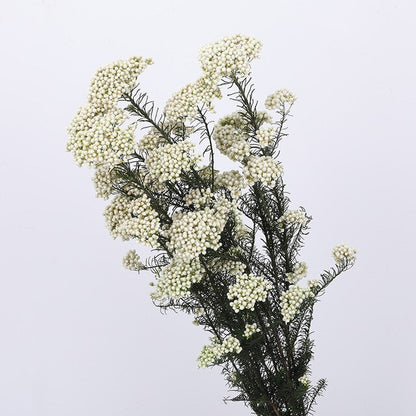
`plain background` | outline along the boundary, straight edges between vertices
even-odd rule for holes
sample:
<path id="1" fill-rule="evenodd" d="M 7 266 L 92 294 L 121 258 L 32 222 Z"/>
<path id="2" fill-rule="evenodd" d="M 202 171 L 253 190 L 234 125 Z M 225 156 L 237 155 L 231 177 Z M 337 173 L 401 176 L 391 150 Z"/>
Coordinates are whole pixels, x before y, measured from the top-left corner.
<path id="1" fill-rule="evenodd" d="M 224 404 L 221 399 L 228 394 L 219 370 L 197 370 L 195 360 L 208 335 L 192 325 L 190 317 L 178 314 L 161 315 L 149 299 L 151 276 L 139 276 L 122 269 L 121 258 L 134 245 L 111 240 L 101 214 L 106 203 L 95 198 L 88 168 L 78 169 L 65 149 L 66 128 L 78 107 L 85 102 L 89 80 L 100 65 L 133 55 L 153 56 L 155 64 L 142 75 L 142 85 L 160 105 L 178 88 L 199 76 L 198 48 L 227 34 L 244 33 L 260 39 L 264 45 L 261 58 L 252 67 L 260 101 L 277 88 L 289 88 L 299 97 L 281 157 L 294 206 L 303 205 L 314 218 L 303 256 L 313 277 L 332 263 L 330 252 L 334 245 L 343 241 L 358 248 L 359 258 L 355 268 L 334 283 L 317 308 L 314 326 L 316 346 L 313 379 L 326 376 L 330 385 L 316 410 L 319 416 L 376 415 L 413 415 L 416 383 L 414 305 L 415 289 L 415 132 L 415 3 L 411 1 L 366 0 L 352 1 L 182 1 L 81 1 L 35 0 L 3 2 L 0 16 L 1 96 L 1 176 L 0 416 L 32 416 L 249 415 L 250 411 L 241 404 Z"/>

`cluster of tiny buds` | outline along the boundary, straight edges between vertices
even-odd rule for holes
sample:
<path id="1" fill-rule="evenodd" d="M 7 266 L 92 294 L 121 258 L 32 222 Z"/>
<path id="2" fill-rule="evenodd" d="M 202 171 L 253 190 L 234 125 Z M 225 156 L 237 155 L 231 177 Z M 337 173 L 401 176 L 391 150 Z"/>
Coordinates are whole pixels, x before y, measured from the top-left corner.
<path id="1" fill-rule="evenodd" d="M 250 154 L 250 146 L 246 139 L 247 136 L 244 130 L 244 122 L 241 116 L 237 111 L 219 120 L 214 129 L 213 138 L 216 144 L 217 148 L 220 152 L 234 161 L 241 161 Z"/>
<path id="2" fill-rule="evenodd" d="M 308 376 L 306 375 L 299 377 L 298 381 L 302 384 L 307 387 L 310 385 L 310 381 Z"/>
<path id="3" fill-rule="evenodd" d="M 307 272 L 307 266 L 305 262 L 299 262 L 294 265 L 292 272 L 286 273 L 286 278 L 288 282 L 292 284 L 296 284 L 298 282 L 304 277 L 306 276 Z"/>
<path id="4" fill-rule="evenodd" d="M 285 104 L 292 105 L 296 101 L 296 97 L 289 91 L 286 89 L 281 89 L 268 96 L 265 101 L 265 107 L 270 110 L 277 109 L 281 109 L 283 108 Z"/>
<path id="5" fill-rule="evenodd" d="M 153 298 L 163 299 L 167 299 L 171 298 L 176 299 L 189 295 L 192 284 L 201 281 L 204 275 L 202 268 L 199 261 L 185 262 L 174 260 L 167 266 L 162 269 L 161 275 L 156 287 L 156 291 L 152 295 Z"/>
<path id="6" fill-rule="evenodd" d="M 245 180 L 243 175 L 237 170 L 233 170 L 229 171 L 225 171 L 215 176 L 215 185 L 220 187 L 223 186 L 229 190 L 233 199 L 237 199 L 241 193 L 242 190 L 245 186 Z"/>
<path id="7" fill-rule="evenodd" d="M 225 37 L 219 41 L 210 44 L 206 46 L 201 50 L 199 58 L 204 72 L 214 78 L 219 78 L 230 75 L 233 73 L 238 73 L 242 75 L 248 75 L 250 68 L 250 61 L 258 57 L 262 46 L 261 42 L 251 37 L 238 34 Z"/>
<path id="8" fill-rule="evenodd" d="M 214 268 L 218 270 L 229 274 L 229 275 L 236 276 L 241 274 L 245 272 L 246 266 L 242 262 L 230 260 L 221 260 L 223 261 L 216 262 L 214 266 Z"/>
<path id="9" fill-rule="evenodd" d="M 152 61 L 139 57 L 133 57 L 127 60 L 115 62 L 99 69 L 91 82 L 87 106 L 83 107 L 77 112 L 68 129 L 69 139 L 67 146 L 67 150 L 73 153 L 75 161 L 78 165 L 86 164 L 96 167 L 103 163 L 113 165 L 119 163 L 122 158 L 127 156 L 134 151 L 135 144 L 134 139 L 134 127 L 130 126 L 124 129 L 119 126 L 126 120 L 126 113 L 115 105 L 124 93 L 128 92 L 134 87 L 137 77 Z"/>
<path id="10" fill-rule="evenodd" d="M 136 251 L 137 250 L 129 250 L 123 258 L 122 260 L 123 266 L 127 269 L 132 271 L 136 271 L 143 270 L 144 266 L 142 262 L 140 261 L 140 257 Z"/>
<path id="11" fill-rule="evenodd" d="M 212 189 L 206 188 L 208 189 L 204 189 L 194 188 L 196 189 L 191 189 L 185 197 L 184 199 L 186 204 L 189 206 L 193 205 L 196 209 L 199 209 L 209 204 L 212 200 L 214 195 L 211 190 Z"/>
<path id="12" fill-rule="evenodd" d="M 160 221 L 157 212 L 152 208 L 149 197 L 144 194 L 137 198 L 131 201 L 129 205 L 129 210 L 130 218 L 128 218 L 120 225 L 121 235 L 130 238 L 136 238 L 140 243 L 149 245 L 155 248 L 158 246 L 158 235 L 160 232 Z"/>
<path id="13" fill-rule="evenodd" d="M 214 364 L 217 361 L 224 357 L 224 355 L 231 353 L 239 354 L 242 349 L 239 340 L 232 336 L 228 335 L 221 344 L 218 339 L 212 339 L 212 343 L 204 346 L 198 359 L 198 368 L 207 367 Z"/>
<path id="14" fill-rule="evenodd" d="M 320 283 L 319 279 L 312 279 L 307 281 L 307 286 L 312 293 L 315 294 L 317 288 L 318 289 L 319 289 L 321 282 Z"/>
<path id="15" fill-rule="evenodd" d="M 298 285 L 291 285 L 287 291 L 282 294 L 280 298 L 281 302 L 281 312 L 283 317 L 283 321 L 287 323 L 293 320 L 293 319 L 297 314 L 301 306 L 305 300 L 314 296 L 313 291 L 309 288 L 303 288 Z"/>
<path id="16" fill-rule="evenodd" d="M 242 275 L 237 275 L 235 284 L 230 286 L 227 296 L 230 301 L 231 299 L 230 305 L 236 313 L 242 310 L 247 309 L 254 310 L 255 302 L 264 302 L 267 297 L 267 292 L 272 288 L 271 284 L 259 276 L 255 276 L 252 274 L 240 274 Z"/>
<path id="17" fill-rule="evenodd" d="M 91 109 L 87 107 L 83 107 L 78 112 L 72 121 L 68 130 L 69 139 L 66 147 L 68 151 L 72 152 L 76 163 L 80 166 L 84 164 L 95 167 L 105 164 L 112 166 L 120 162 L 122 158 L 133 152 L 135 146 L 134 135 L 134 126 L 129 126 L 124 129 L 119 126 L 125 121 L 125 115 L 122 109 L 117 108 L 113 108 L 103 113 L 95 114 L 91 114 Z"/>
<path id="18" fill-rule="evenodd" d="M 222 344 L 223 352 L 225 354 L 229 353 L 236 352 L 237 354 L 241 352 L 242 348 L 241 349 L 240 341 L 236 338 L 230 335 L 228 335 L 224 340 Z"/>
<path id="19" fill-rule="evenodd" d="M 149 65 L 153 63 L 152 59 L 145 59 L 141 57 L 132 57 L 126 60 L 120 60 L 107 65 L 98 70 L 91 82 L 89 94 L 89 102 L 99 111 L 104 111 L 114 106 L 123 93 L 128 92 L 135 86 L 135 82 L 139 74 Z"/>
<path id="20" fill-rule="evenodd" d="M 288 210 L 279 218 L 278 223 L 278 227 L 283 230 L 284 226 L 289 226 L 296 225 L 304 226 L 307 224 L 308 220 L 306 213 L 302 210 Z"/>
<path id="21" fill-rule="evenodd" d="M 122 237 L 123 239 L 127 239 L 122 235 L 120 226 L 125 221 L 131 219 L 131 215 L 130 206 L 131 200 L 123 195 L 119 194 L 114 197 L 110 203 L 105 209 L 104 214 L 106 225 L 111 234 L 113 238 Z"/>
<path id="22" fill-rule="evenodd" d="M 256 323 L 252 323 L 254 324 L 246 324 L 245 329 L 243 336 L 248 339 L 249 338 L 254 334 L 260 332 L 260 331 Z"/>
<path id="23" fill-rule="evenodd" d="M 199 109 L 204 106 L 208 109 L 212 109 L 212 102 L 214 98 L 221 98 L 221 94 L 218 85 L 222 77 L 236 73 L 247 75 L 250 69 L 250 61 L 258 56 L 261 48 L 261 43 L 253 38 L 240 35 L 226 37 L 219 41 L 212 44 L 208 45 L 201 50 L 199 58 L 202 66 L 202 76 L 193 83 L 187 85 L 174 94 L 166 103 L 165 110 L 166 119 L 170 122 L 182 123 L 193 118 L 197 115 Z"/>
<path id="24" fill-rule="evenodd" d="M 189 261 L 197 257 L 201 254 L 205 254 L 208 248 L 215 250 L 220 247 L 220 235 L 226 223 L 230 209 L 223 201 L 218 201 L 213 208 L 207 207 L 201 210 L 186 212 L 179 212 L 173 215 L 173 224 L 168 231 L 168 237 L 170 237 L 169 248 L 174 251 L 175 255 L 185 261 Z"/>
<path id="25" fill-rule="evenodd" d="M 262 126 L 256 133 L 256 138 L 261 148 L 262 147 L 263 148 L 268 146 L 272 143 L 276 133 L 275 127 L 271 126 Z"/>
<path id="26" fill-rule="evenodd" d="M 249 185 L 253 185 L 258 181 L 265 184 L 270 186 L 274 186 L 278 178 L 282 175 L 283 171 L 281 164 L 271 157 L 267 156 L 250 156 L 244 168 L 244 173 L 246 181 Z"/>
<path id="27" fill-rule="evenodd" d="M 107 227 L 114 238 L 120 237 L 124 240 L 137 239 L 139 243 L 147 244 L 153 247 L 158 247 L 158 235 L 160 232 L 160 224 L 158 215 L 151 206 L 149 198 L 144 194 L 135 199 L 130 199 L 120 194 L 113 198 L 111 202 L 106 208 L 104 212 Z"/>
<path id="28" fill-rule="evenodd" d="M 172 123 L 184 123 L 187 119 L 192 119 L 198 114 L 198 108 L 205 106 L 212 110 L 211 101 L 215 98 L 221 98 L 221 93 L 217 85 L 217 80 L 207 76 L 203 75 L 195 82 L 187 85 L 178 91 L 167 101 L 164 112 L 168 121 Z"/>
<path id="29" fill-rule="evenodd" d="M 188 140 L 173 144 L 166 144 L 163 146 L 150 151 L 146 161 L 147 167 L 151 176 L 160 183 L 167 181 L 171 181 L 174 182 L 179 180 L 182 172 L 186 172 L 190 170 L 193 165 L 199 160 L 199 155 L 195 155 L 193 152 L 194 144 Z"/>
<path id="30" fill-rule="evenodd" d="M 353 262 L 356 258 L 357 250 L 347 245 L 343 244 L 340 244 L 335 246 L 332 252 L 332 254 L 334 258 L 336 263 Z"/>
<path id="31" fill-rule="evenodd" d="M 96 170 L 94 175 L 92 179 L 96 192 L 96 197 L 99 198 L 108 199 L 113 191 L 112 181 L 111 174 L 111 169 L 105 165 L 100 165 Z"/>
<path id="32" fill-rule="evenodd" d="M 142 151 L 143 152 L 148 152 L 154 150 L 163 145 L 166 144 L 166 141 L 155 128 L 152 128 L 140 139 L 137 145 L 138 150 Z"/>

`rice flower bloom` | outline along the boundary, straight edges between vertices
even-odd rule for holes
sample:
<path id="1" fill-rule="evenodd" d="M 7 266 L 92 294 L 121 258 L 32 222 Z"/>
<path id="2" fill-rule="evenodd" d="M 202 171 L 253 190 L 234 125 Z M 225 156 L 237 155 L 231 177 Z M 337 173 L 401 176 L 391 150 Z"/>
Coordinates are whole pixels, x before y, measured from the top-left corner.
<path id="1" fill-rule="evenodd" d="M 90 89 L 88 97 L 88 101 L 96 111 L 106 111 L 112 108 L 117 102 L 123 94 L 128 92 L 134 88 L 136 83 L 137 78 L 144 70 L 147 66 L 153 63 L 152 59 L 134 56 L 126 60 L 119 60 L 98 69 L 90 84 Z"/>
<path id="2" fill-rule="evenodd" d="M 246 185 L 245 179 L 243 175 L 237 170 L 230 170 L 232 171 L 227 171 L 220 173 L 215 176 L 215 185 L 218 187 L 223 187 L 229 190 L 232 198 L 237 199 Z"/>
<path id="3" fill-rule="evenodd" d="M 185 202 L 188 206 L 193 206 L 197 209 L 200 209 L 212 202 L 213 202 L 215 197 L 213 192 L 209 189 L 204 189 L 194 188 L 196 189 L 191 189 L 188 193 L 184 198 Z"/>
<path id="4" fill-rule="evenodd" d="M 275 127 L 271 126 L 262 126 L 256 133 L 256 138 L 258 142 L 260 147 L 263 148 L 268 146 L 272 143 L 274 138 L 276 134 L 276 130 Z"/>
<path id="5" fill-rule="evenodd" d="M 264 302 L 267 297 L 267 293 L 272 287 L 265 279 L 259 276 L 255 276 L 252 274 L 242 274 L 237 276 L 235 284 L 230 286 L 227 296 L 229 300 L 233 301 L 229 303 L 236 313 L 245 309 L 254 310 L 255 302 Z"/>
<path id="6" fill-rule="evenodd" d="M 254 334 L 260 332 L 260 331 L 256 323 L 252 323 L 254 324 L 246 324 L 245 329 L 243 336 L 248 339 L 249 338 Z"/>
<path id="7" fill-rule="evenodd" d="M 334 247 L 332 253 L 336 263 L 342 263 L 346 261 L 351 262 L 355 261 L 357 252 L 357 250 L 345 244 L 339 244 Z"/>
<path id="8" fill-rule="evenodd" d="M 67 143 L 67 151 L 72 152 L 76 163 L 80 166 L 86 164 L 93 167 L 97 167 L 102 164 L 113 166 L 118 163 L 120 163 L 122 158 L 127 156 L 135 150 L 134 126 L 129 126 L 123 129 L 121 125 L 126 119 L 126 114 L 122 109 L 114 107 L 103 113 L 94 114 L 89 106 L 80 109 L 72 121 L 68 129 L 69 139 Z"/>
<path id="9" fill-rule="evenodd" d="M 178 299 L 189 295 L 192 284 L 201 281 L 204 275 L 204 273 L 199 261 L 195 260 L 190 262 L 183 262 L 179 260 L 173 260 L 169 265 L 163 268 L 158 282 L 156 288 L 157 299 L 167 299 L 169 298 Z"/>
<path id="10" fill-rule="evenodd" d="M 217 85 L 217 81 L 211 78 L 202 75 L 198 80 L 185 86 L 175 93 L 173 95 L 167 102 L 164 110 L 167 121 L 175 123 L 181 122 L 183 123 L 188 120 L 192 120 L 198 113 L 198 108 L 202 108 L 204 106 L 209 106 L 211 102 L 214 98 L 221 98 L 221 93 Z"/>
<path id="11" fill-rule="evenodd" d="M 227 354 L 234 353 L 238 354 L 243 350 L 238 339 L 230 335 L 228 335 L 221 344 L 217 339 L 213 339 L 212 343 L 204 346 L 198 359 L 198 368 L 207 367 L 213 364 Z"/>
<path id="12" fill-rule="evenodd" d="M 117 195 L 106 208 L 104 212 L 107 227 L 114 238 L 120 237 L 124 240 L 135 239 L 139 242 L 154 247 L 158 246 L 157 240 L 160 233 L 160 222 L 157 212 L 151 207 L 150 200 L 145 194 L 135 199 L 131 199 L 123 195 Z"/>
<path id="13" fill-rule="evenodd" d="M 241 161 L 250 154 L 250 146 L 247 140 L 247 134 L 245 130 L 246 126 L 244 120 L 238 112 L 235 112 L 219 120 L 214 129 L 213 138 L 219 151 L 234 161 Z"/>
<path id="14" fill-rule="evenodd" d="M 188 140 L 172 144 L 166 144 L 163 146 L 150 151 L 146 160 L 147 167 L 151 176 L 160 183 L 167 181 L 171 181 L 174 182 L 179 180 L 182 173 L 190 170 L 192 166 L 196 164 L 200 158 L 199 155 L 194 154 L 193 150 L 195 145 Z"/>
<path id="15" fill-rule="evenodd" d="M 233 73 L 237 73 L 240 75 L 248 75 L 250 71 L 250 62 L 254 59 L 259 57 L 262 46 L 261 42 L 251 37 L 238 34 L 237 35 L 227 36 L 216 42 L 209 44 L 201 49 L 199 57 L 203 71 L 213 77 L 218 78 L 231 75 Z"/>
<path id="16" fill-rule="evenodd" d="M 291 321 L 297 314 L 304 301 L 314 296 L 313 291 L 309 288 L 303 288 L 298 285 L 291 285 L 289 289 L 282 294 L 280 298 L 281 302 L 281 312 L 283 317 L 283 321 L 287 323 Z"/>
<path id="17" fill-rule="evenodd" d="M 137 271 L 141 270 L 144 266 L 142 262 L 140 261 L 140 257 L 137 252 L 136 250 L 129 250 L 123 258 L 122 262 L 124 267 L 129 270 L 133 271 Z"/>
<path id="18" fill-rule="evenodd" d="M 164 145 L 165 144 L 167 144 L 166 141 L 155 128 L 152 128 L 148 130 L 148 132 L 138 141 L 137 145 L 137 149 L 140 151 L 145 152 L 149 152 L 158 148 Z"/>
<path id="19" fill-rule="evenodd" d="M 291 226 L 305 226 L 307 223 L 308 219 L 305 212 L 301 210 L 288 210 L 279 218 L 278 223 L 279 228 L 282 229 L 286 226 L 290 227 Z"/>
<path id="20" fill-rule="evenodd" d="M 97 168 L 92 179 L 96 192 L 96 197 L 99 198 L 108 199 L 112 193 L 113 189 L 111 173 L 111 169 L 106 165 L 102 165 Z"/>
<path id="21" fill-rule="evenodd" d="M 244 168 L 244 173 L 246 181 L 250 185 L 254 185 L 257 181 L 270 186 L 274 186 L 279 177 L 282 175 L 283 171 L 282 165 L 270 156 L 250 156 Z"/>
<path id="22" fill-rule="evenodd" d="M 73 153 L 75 161 L 79 166 L 85 164 L 95 167 L 103 164 L 115 165 L 134 151 L 135 146 L 133 125 L 122 129 L 121 125 L 127 118 L 127 114 L 121 109 L 117 107 L 117 101 L 134 87 L 138 76 L 153 60 L 140 57 L 133 57 L 126 60 L 120 60 L 100 68 L 96 73 L 91 82 L 88 98 L 88 104 L 78 110 L 68 129 L 69 140 L 67 144 L 67 150 Z"/>
<path id="23" fill-rule="evenodd" d="M 201 254 L 205 254 L 208 248 L 216 250 L 220 247 L 220 235 L 226 223 L 230 209 L 229 205 L 222 203 L 217 203 L 214 208 L 208 207 L 195 211 L 176 213 L 173 217 L 173 222 L 167 234 L 170 238 L 169 247 L 174 253 L 176 257 L 188 262 Z"/>
<path id="24" fill-rule="evenodd" d="M 281 109 L 283 108 L 285 104 L 292 105 L 293 105 L 296 100 L 296 96 L 288 90 L 286 89 L 281 89 L 271 94 L 266 98 L 265 103 L 265 107 L 270 110 L 277 109 Z"/>
<path id="25" fill-rule="evenodd" d="M 302 384 L 307 387 L 310 385 L 310 381 L 308 376 L 306 375 L 299 377 L 298 381 Z"/>
<path id="26" fill-rule="evenodd" d="M 292 272 L 286 273 L 286 278 L 289 283 L 294 284 L 298 283 L 302 278 L 306 276 L 307 272 L 307 266 L 305 262 L 299 262 L 294 265 L 293 270 Z"/>

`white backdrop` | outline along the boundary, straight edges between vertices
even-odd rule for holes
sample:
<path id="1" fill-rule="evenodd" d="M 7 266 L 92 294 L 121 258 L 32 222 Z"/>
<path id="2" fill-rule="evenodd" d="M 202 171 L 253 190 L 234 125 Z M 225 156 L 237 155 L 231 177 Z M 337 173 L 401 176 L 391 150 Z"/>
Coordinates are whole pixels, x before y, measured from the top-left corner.
<path id="1" fill-rule="evenodd" d="M 3 0 L 0 17 L 2 157 L 0 163 L 1 190 L 0 385 L 0 416 L 23 416 L 250 415 L 250 411 L 240 404 L 224 404 L 221 400 L 227 393 L 222 377 L 217 370 L 197 370 L 195 359 L 207 338 L 186 316 L 175 314 L 161 315 L 149 299 L 151 276 L 138 276 L 121 268 L 121 257 L 133 245 L 111 240 L 101 215 L 105 202 L 95 199 L 88 169 L 78 169 L 65 151 L 66 127 L 79 106 L 85 102 L 89 80 L 100 65 L 134 55 L 152 56 L 156 63 L 142 75 L 143 85 L 162 105 L 172 92 L 199 76 L 198 48 L 225 35 L 241 32 L 264 41 L 262 58 L 253 65 L 259 99 L 278 88 L 289 88 L 298 96 L 288 138 L 281 147 L 285 177 L 295 205 L 302 204 L 314 218 L 303 258 L 309 265 L 311 278 L 333 262 L 329 252 L 336 243 L 345 242 L 359 248 L 359 259 L 354 269 L 335 282 L 317 308 L 314 327 L 316 346 L 313 378 L 327 377 L 330 385 L 316 410 L 319 416 L 381 415 L 414 415 L 415 370 L 414 277 L 415 189 L 414 157 L 415 153 L 415 3 L 409 0 L 285 1 L 114 1 Z"/>

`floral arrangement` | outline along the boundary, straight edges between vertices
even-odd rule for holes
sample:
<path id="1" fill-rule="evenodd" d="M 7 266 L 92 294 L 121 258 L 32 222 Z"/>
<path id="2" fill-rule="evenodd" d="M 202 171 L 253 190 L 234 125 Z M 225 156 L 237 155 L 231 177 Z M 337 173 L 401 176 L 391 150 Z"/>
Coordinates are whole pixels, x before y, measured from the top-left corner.
<path id="1" fill-rule="evenodd" d="M 286 89 L 276 90 L 265 99 L 264 109 L 259 109 L 250 75 L 250 62 L 259 56 L 262 44 L 251 37 L 236 34 L 204 47 L 199 56 L 202 69 L 201 76 L 175 93 L 167 102 L 163 110 L 157 109 L 147 94 L 140 89 L 137 78 L 153 61 L 137 56 L 99 68 L 91 83 L 87 104 L 78 111 L 68 130 L 69 138 L 67 146 L 78 165 L 88 165 L 96 170 L 93 179 L 98 197 L 111 200 L 104 213 L 106 224 L 112 236 L 153 247 L 154 255 L 143 262 L 135 250 L 130 250 L 123 259 L 124 267 L 136 271 L 150 270 L 155 276 L 153 302 L 158 308 L 180 310 L 193 315 L 195 322 L 211 334 L 210 342 L 203 347 L 197 361 L 198 367 L 221 366 L 230 389 L 237 394 L 228 400 L 243 401 L 259 416 L 305 416 L 311 414 L 317 397 L 327 385 L 324 378 L 313 384 L 309 379 L 313 347 L 310 332 L 314 306 L 328 285 L 340 274 L 354 264 L 356 250 L 346 245 L 337 245 L 333 250 L 334 264 L 317 279 L 307 280 L 307 265 L 298 259 L 311 219 L 303 208 L 292 209 L 283 180 L 283 168 L 278 159 L 280 142 L 287 136 L 286 124 L 296 97 Z M 235 107 L 234 111 L 214 123 L 208 119 L 215 101 L 225 94 Z M 218 152 L 226 156 L 233 170 L 218 171 L 215 156 Z"/>

